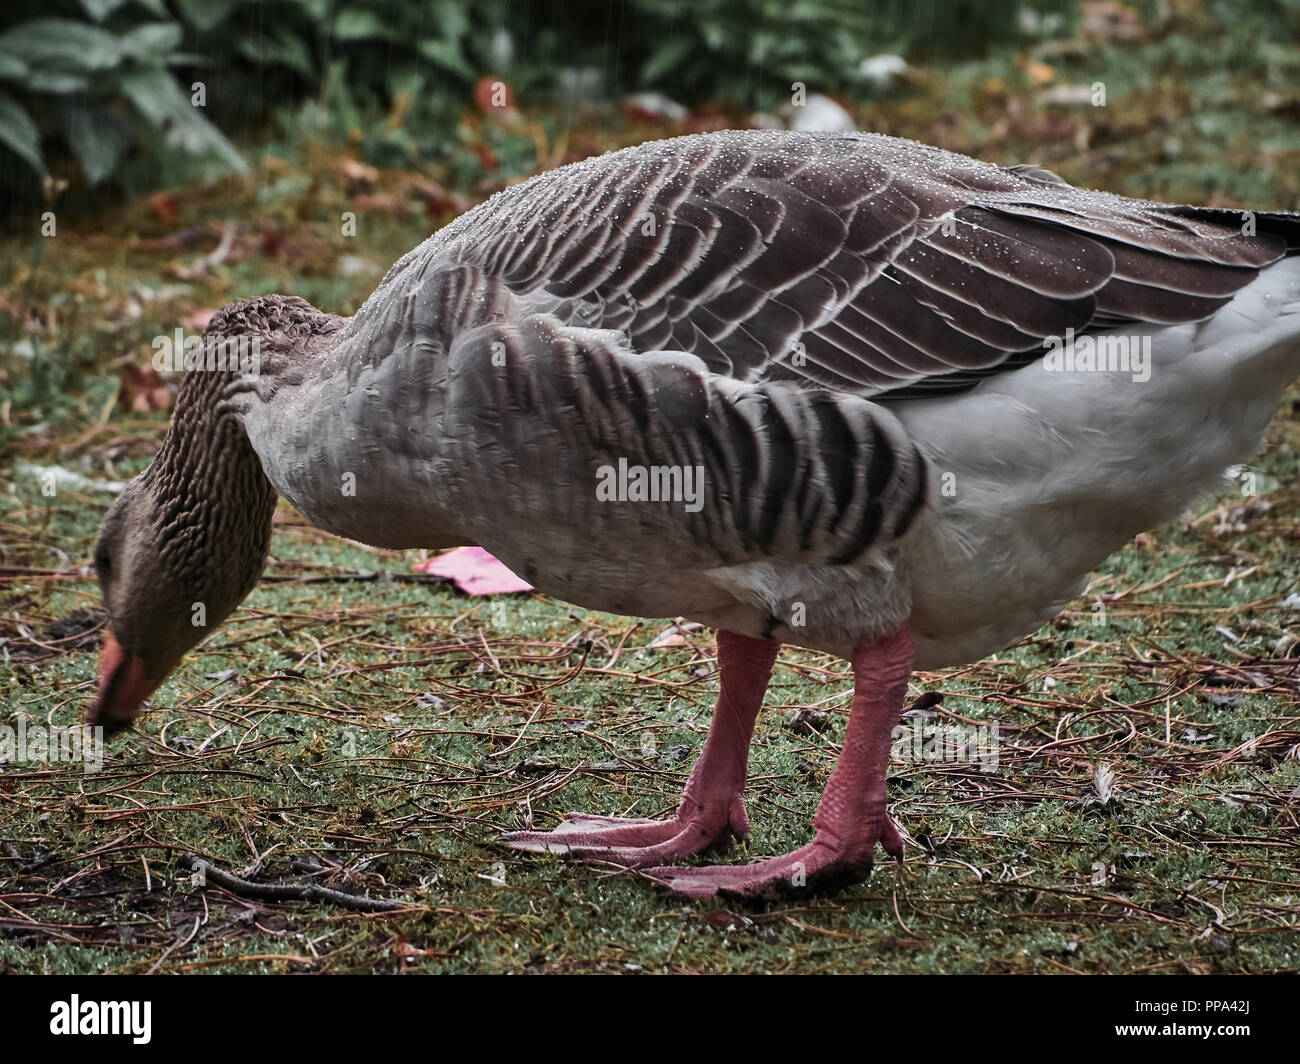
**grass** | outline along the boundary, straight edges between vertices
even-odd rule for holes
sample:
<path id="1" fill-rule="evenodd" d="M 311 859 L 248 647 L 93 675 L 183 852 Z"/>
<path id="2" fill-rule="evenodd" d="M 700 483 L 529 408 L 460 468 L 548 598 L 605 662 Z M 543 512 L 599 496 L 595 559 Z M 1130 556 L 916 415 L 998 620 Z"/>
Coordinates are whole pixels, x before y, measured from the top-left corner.
<path id="1" fill-rule="evenodd" d="M 267 580 L 159 691 L 137 731 L 114 743 L 100 773 L 28 761 L 0 771 L 0 972 L 452 971 L 1293 972 L 1300 969 L 1300 873 L 1296 797 L 1300 792 L 1300 620 L 1293 605 L 1300 534 L 1300 391 L 1282 403 L 1252 477 L 1181 522 L 1140 537 L 1096 572 L 1089 593 L 1049 625 L 991 660 L 913 679 L 913 722 L 997 725 L 998 768 L 896 760 L 889 781 L 893 813 L 912 841 L 901 868 L 887 863 L 839 897 L 745 909 L 670 901 L 632 874 L 518 856 L 494 841 L 503 828 L 550 825 L 569 809 L 657 816 L 672 809 L 707 726 L 715 690 L 712 638 L 697 632 L 686 646 L 648 647 L 664 625 L 592 613 L 534 595 L 472 600 L 443 585 L 402 581 L 417 556 L 365 550 L 315 531 L 282 506 Z M 0 565 L 0 724 L 77 722 L 90 689 L 102 615 L 85 564 L 113 482 L 145 468 L 167 415 L 131 412 L 115 399 L 122 365 L 147 361 L 150 341 L 198 308 L 265 291 L 293 291 L 330 310 L 353 310 L 388 264 L 444 218 L 401 215 L 411 174 L 379 173 L 355 240 L 340 236 L 336 219 L 357 202 L 330 149 L 302 143 L 267 152 L 254 180 L 178 190 L 65 226 L 57 240 L 8 237 L 0 261 Z M 1245 89 L 1252 72 L 1220 60 L 1239 35 L 1190 28 L 1205 54 L 1156 40 L 1052 57 L 1058 77 L 1112 86 L 1105 112 L 1041 106 L 1008 55 L 925 75 L 915 91 L 870 109 L 869 126 L 1010 162 L 1035 158 L 1074 180 L 1136 194 L 1264 207 L 1300 203 L 1300 143 L 1286 94 L 1264 103 Z M 849 686 L 843 662 L 795 651 L 782 654 L 755 740 L 747 798 L 755 835 L 730 861 L 785 852 L 803 842 L 843 731 Z M 192 851 L 241 876 L 266 883 L 303 880 L 410 904 L 398 913 L 365 913 L 310 901 L 266 901 L 195 883 L 180 855 Z M 568 157 L 646 136 L 626 128 L 550 146 Z M 227 260 L 193 270 L 232 219 L 238 224 Z M 815 705 L 828 714 L 825 731 L 795 727 L 796 712 Z M 65 472 L 53 497 L 42 494 L 42 472 L 57 466 Z"/>

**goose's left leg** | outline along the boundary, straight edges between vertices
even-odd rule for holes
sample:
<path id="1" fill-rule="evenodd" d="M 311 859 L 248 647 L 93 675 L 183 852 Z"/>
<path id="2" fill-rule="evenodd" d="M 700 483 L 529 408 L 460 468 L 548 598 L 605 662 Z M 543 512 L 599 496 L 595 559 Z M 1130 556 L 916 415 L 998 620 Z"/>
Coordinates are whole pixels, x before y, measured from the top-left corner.
<path id="1" fill-rule="evenodd" d="M 853 654 L 854 692 L 842 753 L 823 794 L 815 819 L 816 834 L 813 842 L 784 856 L 740 866 L 662 867 L 647 870 L 675 894 L 700 897 L 718 894 L 742 897 L 774 897 L 788 893 L 832 889 L 865 878 L 870 870 L 877 842 L 893 857 L 902 859 L 903 843 L 886 810 L 886 777 L 893 729 L 899 720 L 913 659 L 911 633 L 906 625 L 894 634 L 858 647 Z"/>
<path id="2" fill-rule="evenodd" d="M 515 849 L 542 853 L 549 852 L 580 860 L 606 860 L 636 868 L 680 860 L 733 837 L 748 839 L 749 821 L 742 800 L 752 733 L 779 647 L 777 643 L 721 630 L 718 634 L 719 696 L 704 748 L 692 771 L 675 815 L 665 820 L 619 818 L 572 814 L 552 831 L 523 831 L 507 833 L 502 840 Z"/>

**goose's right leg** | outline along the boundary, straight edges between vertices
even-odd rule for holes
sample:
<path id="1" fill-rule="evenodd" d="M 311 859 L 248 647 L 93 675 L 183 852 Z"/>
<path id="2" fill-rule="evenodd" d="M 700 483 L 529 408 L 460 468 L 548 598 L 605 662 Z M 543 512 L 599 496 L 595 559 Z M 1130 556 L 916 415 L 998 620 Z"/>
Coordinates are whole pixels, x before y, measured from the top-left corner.
<path id="1" fill-rule="evenodd" d="M 572 814 L 550 832 L 522 831 L 505 834 L 502 840 L 514 848 L 532 852 L 550 852 L 576 859 L 612 861 L 633 868 L 673 863 L 732 837 L 748 840 L 749 822 L 742 800 L 752 733 L 779 647 L 777 643 L 721 631 L 717 634 L 720 690 L 710 729 L 702 752 L 692 770 L 675 816 L 666 820 L 631 819 Z"/>

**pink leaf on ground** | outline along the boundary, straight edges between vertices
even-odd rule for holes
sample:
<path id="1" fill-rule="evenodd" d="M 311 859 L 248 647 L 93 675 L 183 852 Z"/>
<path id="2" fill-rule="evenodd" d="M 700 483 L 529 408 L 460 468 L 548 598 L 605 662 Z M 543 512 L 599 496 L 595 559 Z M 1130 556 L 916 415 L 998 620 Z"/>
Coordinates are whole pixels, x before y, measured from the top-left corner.
<path id="1" fill-rule="evenodd" d="M 533 587 L 515 574 L 488 552 L 480 547 L 464 547 L 415 565 L 415 571 L 452 579 L 460 590 L 472 595 L 488 595 L 530 591 Z"/>

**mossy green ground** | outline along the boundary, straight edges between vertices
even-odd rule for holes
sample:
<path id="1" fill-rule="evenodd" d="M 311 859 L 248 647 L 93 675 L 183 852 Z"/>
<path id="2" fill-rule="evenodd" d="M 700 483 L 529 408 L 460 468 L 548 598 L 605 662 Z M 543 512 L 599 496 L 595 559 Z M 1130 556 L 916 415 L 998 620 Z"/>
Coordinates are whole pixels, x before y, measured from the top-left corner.
<path id="1" fill-rule="evenodd" d="M 1274 644 L 1295 616 L 1277 603 L 1295 584 L 1296 495 L 1277 492 L 1246 533 L 1216 534 L 1212 523 L 1169 529 L 1113 558 L 1094 583 L 1108 603 L 1104 627 L 1089 602 L 993 662 L 916 678 L 916 690 L 945 692 L 933 721 L 995 722 L 1002 728 L 997 772 L 966 765 L 895 763 L 890 782 L 894 814 L 916 842 L 901 870 L 889 864 L 838 897 L 752 910 L 668 901 L 632 875 L 514 855 L 493 842 L 501 828 L 549 823 L 569 808 L 652 816 L 670 810 L 707 725 L 714 689 L 710 645 L 645 650 L 660 627 L 581 611 L 533 596 L 473 601 L 449 589 L 385 582 L 309 583 L 312 574 L 377 567 L 373 555 L 289 525 L 278 536 L 270 582 L 164 686 L 137 734 L 116 742 L 102 773 L 11 764 L 0 779 L 0 844 L 7 855 L 0 881 L 0 963 L 15 971 L 148 971 L 177 938 L 161 970 L 421 970 L 966 971 L 1295 970 L 1300 883 L 1294 791 L 1300 786 L 1295 653 L 1281 661 Z M 748 799 L 755 830 L 748 856 L 782 853 L 806 840 L 820 787 L 833 764 L 849 685 L 841 662 L 789 652 L 778 669 L 756 739 Z M 53 621 L 95 604 L 88 580 L 11 580 L 5 590 L 6 629 L 17 613 L 33 640 L 14 637 L 3 680 L 8 717 L 68 724 L 78 719 L 93 668 L 93 638 L 75 652 L 34 655 Z M 409 914 L 364 915 L 302 902 L 264 904 L 193 886 L 177 857 L 188 849 L 254 879 L 294 881 L 296 858 L 331 866 L 322 883 L 412 901 Z M 52 508 L 41 538 L 63 544 L 89 542 L 97 506 L 70 496 Z M 1296 482 L 1296 423 L 1290 420 L 1261 469 Z M 797 706 L 830 709 L 830 730 L 803 734 L 789 727 Z M 1095 809 L 1092 767 L 1103 763 L 1115 773 L 1112 803 Z M 402 573 L 406 559 L 387 557 L 379 565 Z"/>
<path id="2" fill-rule="evenodd" d="M 0 970 L 29 972 L 272 971 L 1278 972 L 1300 970 L 1299 627 L 1294 601 L 1300 562 L 1300 391 L 1291 391 L 1270 428 L 1268 448 L 1234 487 L 1184 521 L 1139 538 L 1096 573 L 1089 595 L 1019 646 L 973 666 L 914 677 L 926 723 L 998 723 L 998 767 L 896 761 L 889 776 L 893 813 L 911 840 L 902 868 L 886 863 L 840 896 L 750 908 L 668 900 L 635 874 L 518 856 L 494 841 L 503 828 L 550 825 L 569 809 L 654 816 L 671 810 L 707 727 L 716 684 L 711 636 L 695 632 L 690 645 L 647 649 L 664 625 L 585 612 L 535 595 L 473 600 L 443 586 L 356 578 L 359 571 L 407 574 L 418 556 L 368 551 L 315 532 L 282 507 L 266 583 L 159 691 L 136 732 L 114 742 L 101 773 L 30 763 L 5 765 L 0 777 Z M 110 494 L 65 478 L 54 498 L 41 494 L 40 470 L 57 464 L 92 481 L 123 479 L 147 465 L 167 415 L 133 415 L 112 404 L 122 363 L 147 361 L 148 342 L 198 308 L 265 291 L 295 291 L 328 310 L 351 311 L 390 262 L 436 223 L 372 210 L 354 240 L 333 235 L 350 194 L 315 146 L 290 145 L 269 156 L 254 181 L 176 192 L 174 223 L 140 203 L 65 227 L 57 240 L 8 237 L 0 259 L 5 378 L 18 400 L 0 410 L 0 723 L 75 723 L 89 695 L 99 634 L 95 585 L 82 568 Z M 1081 58 L 1041 56 L 1074 80 L 1112 85 L 1108 109 L 1066 113 L 1074 133 L 1049 136 L 1059 111 L 1038 105 L 1011 57 L 972 65 L 869 112 L 864 124 L 1010 162 L 1036 159 L 1083 183 L 1172 199 L 1294 209 L 1300 196 L 1300 139 L 1286 95 L 1263 100 L 1258 89 L 1285 64 L 1263 40 L 1268 77 L 1228 61 L 1242 34 L 1205 32 L 1186 56 L 1169 43 L 1115 45 Z M 724 861 L 781 853 L 803 843 L 842 734 L 849 686 L 844 663 L 792 650 L 782 655 L 756 735 L 747 799 L 755 837 Z M 311 902 L 264 902 L 193 884 L 179 856 L 189 850 L 253 881 L 292 882 L 308 876 L 345 891 L 409 900 L 409 911 L 369 915 Z M 201 252 L 142 247 L 138 240 L 225 221 L 286 235 L 183 281 L 172 270 Z M 791 728 L 797 709 L 815 705 L 830 714 L 823 732 Z M 363 260 L 354 277 L 337 268 L 342 254 Z M 644 131 L 622 130 L 608 142 L 639 140 Z M 570 155 L 599 147 L 572 137 Z"/>

